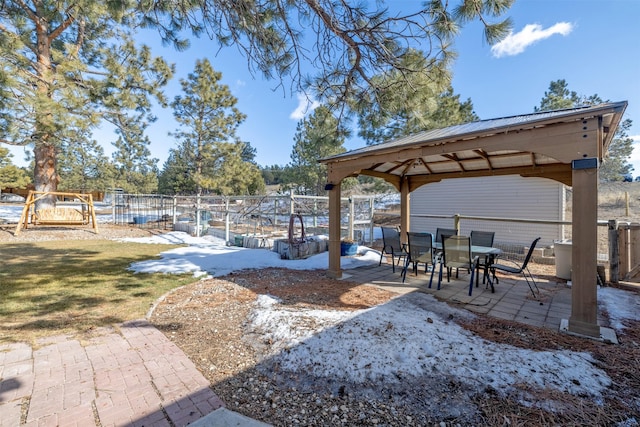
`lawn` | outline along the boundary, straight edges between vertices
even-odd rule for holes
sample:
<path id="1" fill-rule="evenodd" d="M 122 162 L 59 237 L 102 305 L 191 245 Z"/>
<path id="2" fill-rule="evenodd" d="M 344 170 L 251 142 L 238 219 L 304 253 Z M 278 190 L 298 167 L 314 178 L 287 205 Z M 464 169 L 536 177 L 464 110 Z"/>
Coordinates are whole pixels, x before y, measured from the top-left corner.
<path id="1" fill-rule="evenodd" d="M 32 243 L 0 243 L 0 342 L 28 341 L 33 343 L 35 339 L 47 335 L 83 333 L 101 326 L 142 318 L 157 299 L 169 290 L 195 281 L 192 275 L 139 274 L 126 270 L 132 262 L 158 258 L 158 253 L 178 246 L 127 243 L 105 240 L 70 240 Z"/>

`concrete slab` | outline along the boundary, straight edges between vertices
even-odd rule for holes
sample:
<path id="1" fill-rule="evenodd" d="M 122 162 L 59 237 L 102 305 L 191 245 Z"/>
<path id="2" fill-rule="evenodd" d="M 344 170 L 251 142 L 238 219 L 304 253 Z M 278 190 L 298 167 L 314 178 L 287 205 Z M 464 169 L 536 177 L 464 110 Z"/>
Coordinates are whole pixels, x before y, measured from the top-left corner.
<path id="1" fill-rule="evenodd" d="M 599 337 L 593 337 L 588 335 L 580 334 L 573 332 L 569 330 L 569 319 L 562 319 L 560 325 L 560 332 L 584 338 L 586 338 L 611 344 L 619 344 L 616 333 L 613 329 L 605 327 L 600 326 L 600 332 Z"/>
<path id="2" fill-rule="evenodd" d="M 191 427 L 269 427 L 271 424 L 264 423 L 250 418 L 224 408 L 219 408 L 206 416 L 188 425 Z"/>

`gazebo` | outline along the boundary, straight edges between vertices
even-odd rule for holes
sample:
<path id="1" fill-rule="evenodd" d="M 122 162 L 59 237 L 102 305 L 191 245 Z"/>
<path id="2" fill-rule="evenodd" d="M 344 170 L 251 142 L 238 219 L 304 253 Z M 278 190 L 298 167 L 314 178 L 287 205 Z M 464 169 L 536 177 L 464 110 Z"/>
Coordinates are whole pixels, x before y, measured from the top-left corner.
<path id="1" fill-rule="evenodd" d="M 344 178 L 365 175 L 382 178 L 393 185 L 401 194 L 401 222 L 402 238 L 406 243 L 406 233 L 410 228 L 409 207 L 411 192 L 420 186 L 446 179 L 502 175 L 515 175 L 553 179 L 573 187 L 572 252 L 572 310 L 567 329 L 571 333 L 597 338 L 603 335 L 597 320 L 597 246 L 598 168 L 604 158 L 627 106 L 627 101 L 619 102 L 485 120 L 422 132 L 385 143 L 364 147 L 320 160 L 328 168 L 329 218 L 329 276 L 336 278 L 342 277 L 340 265 L 340 213 L 341 183 Z"/>

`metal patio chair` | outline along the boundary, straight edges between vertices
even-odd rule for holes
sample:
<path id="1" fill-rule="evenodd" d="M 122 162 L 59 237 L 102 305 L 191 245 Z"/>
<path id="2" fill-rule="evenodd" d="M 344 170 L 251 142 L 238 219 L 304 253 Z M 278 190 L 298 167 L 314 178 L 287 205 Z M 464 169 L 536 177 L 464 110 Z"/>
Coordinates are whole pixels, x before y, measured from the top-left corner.
<path id="1" fill-rule="evenodd" d="M 416 276 L 418 272 L 418 264 L 423 263 L 425 264 L 425 274 L 428 270 L 429 263 L 434 267 L 434 258 L 433 237 L 431 233 L 419 232 L 408 232 L 408 254 L 402 273 L 402 281 L 405 281 L 408 268 L 410 264 L 413 264 L 413 270 Z"/>
<path id="2" fill-rule="evenodd" d="M 383 247 L 379 264 L 380 265 L 385 254 L 391 255 L 391 262 L 394 273 L 395 271 L 395 260 L 397 257 L 397 263 L 399 264 L 401 259 L 406 259 L 408 255 L 403 244 L 400 241 L 400 232 L 396 228 L 388 227 L 381 227 L 383 239 Z"/>
<path id="3" fill-rule="evenodd" d="M 461 268 L 466 269 L 470 271 L 469 293 L 471 297 L 473 286 L 474 276 L 477 264 L 478 257 L 472 257 L 471 252 L 471 244 L 470 237 L 454 235 L 454 236 L 445 237 L 442 242 L 443 248 L 442 252 L 438 256 L 439 267 L 438 284 L 437 289 L 440 290 L 443 272 L 444 267 L 447 271 L 447 282 L 449 282 L 453 268 L 456 268 L 456 271 Z M 435 267 L 432 271 L 429 287 L 431 289 Z"/>
<path id="4" fill-rule="evenodd" d="M 502 271 L 506 273 L 515 274 L 522 274 L 526 281 L 531 291 L 534 298 L 538 298 L 535 291 L 537 291 L 539 296 L 539 290 L 533 276 L 528 268 L 528 264 L 531 259 L 534 250 L 541 237 L 537 237 L 531 244 L 524 260 L 520 266 L 516 262 L 509 260 L 505 260 L 513 263 L 515 265 L 508 265 L 496 263 L 489 266 L 489 268 L 493 277 L 493 281 L 497 283 L 498 281 L 495 275 L 496 270 Z"/>
<path id="5" fill-rule="evenodd" d="M 495 232 L 485 231 L 478 231 L 472 230 L 470 235 L 471 241 L 471 245 L 474 246 L 493 247 L 494 240 L 495 236 Z M 483 285 L 486 281 L 489 273 L 489 266 L 493 263 L 494 259 L 494 255 L 487 255 L 479 258 L 478 263 L 478 267 L 483 269 Z M 476 277 L 476 286 L 478 286 L 479 274 Z"/>

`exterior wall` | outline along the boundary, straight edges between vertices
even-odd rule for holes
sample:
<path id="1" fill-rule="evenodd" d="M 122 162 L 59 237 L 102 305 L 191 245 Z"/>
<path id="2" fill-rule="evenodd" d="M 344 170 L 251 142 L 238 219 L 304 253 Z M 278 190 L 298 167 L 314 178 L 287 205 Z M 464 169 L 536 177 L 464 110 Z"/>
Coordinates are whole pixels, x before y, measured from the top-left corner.
<path id="1" fill-rule="evenodd" d="M 454 224 L 452 218 L 426 218 L 419 215 L 436 215 L 451 216 L 455 214 L 484 217 L 564 221 L 565 201 L 565 186 L 559 182 L 542 178 L 525 178 L 514 175 L 458 179 L 451 179 L 425 185 L 411 193 L 410 204 L 410 230 L 415 231 L 425 231 L 435 233 L 437 227 L 452 228 Z M 538 237 L 542 237 L 539 247 L 552 245 L 554 241 L 563 238 L 563 225 L 520 223 L 461 219 L 461 234 L 469 235 L 472 230 L 495 231 L 495 244 L 516 245 L 526 245 Z"/>

